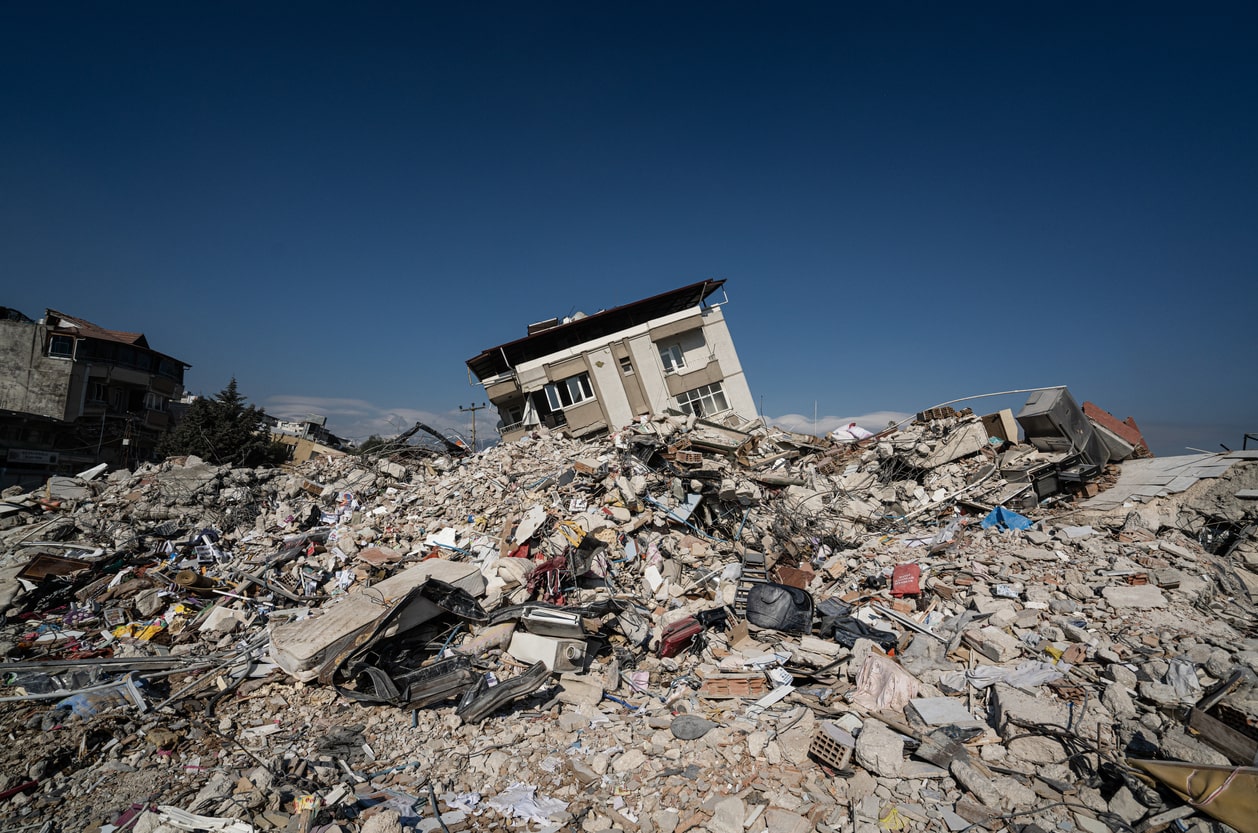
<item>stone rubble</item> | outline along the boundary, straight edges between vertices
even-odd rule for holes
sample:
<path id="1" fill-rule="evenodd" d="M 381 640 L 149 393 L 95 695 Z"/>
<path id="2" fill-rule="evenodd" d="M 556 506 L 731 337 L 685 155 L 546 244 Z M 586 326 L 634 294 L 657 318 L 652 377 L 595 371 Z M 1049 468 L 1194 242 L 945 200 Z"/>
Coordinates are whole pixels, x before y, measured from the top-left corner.
<path id="1" fill-rule="evenodd" d="M 757 424 L 724 426 L 679 416 L 641 422 L 605 438 L 577 440 L 544 431 L 463 459 L 342 457 L 282 470 L 215 467 L 193 457 L 79 478 L 54 478 L 36 493 L 6 492 L 0 520 L 0 652 L 5 659 L 0 795 L 11 828 L 84 831 L 209 829 L 293 831 L 577 830 L 649 833 L 1010 829 L 1135 830 L 1185 803 L 1124 764 L 1128 756 L 1229 765 L 1229 756 L 1187 726 L 1187 713 L 1215 684 L 1258 672 L 1256 504 L 1233 496 L 1258 484 L 1258 459 L 1238 459 L 1223 477 L 1199 481 L 1184 492 L 1098 512 L 1085 508 L 1086 490 L 1039 501 L 1002 475 L 1002 459 L 1038 460 L 1035 449 L 991 441 L 978 418 L 962 414 L 913 423 L 848 445 Z M 354 702 L 342 682 L 299 681 L 272 662 L 267 643 L 276 626 L 304 621 L 430 558 L 469 565 L 486 614 L 534 599 L 584 611 L 580 663 L 477 723 L 460 720 L 453 699 L 418 710 Z M 443 630 L 432 654 L 463 654 L 504 682 L 531 664 L 510 652 L 511 626 L 466 621 Z M 740 594 L 757 562 L 760 553 L 767 580 L 808 591 L 807 632 L 749 624 Z M 1021 531 L 981 525 L 991 507 L 1013 508 L 1034 525 Z M 675 654 L 663 649 L 673 626 L 714 613 Z M 1182 830 L 1225 830 L 1224 824 L 1199 811 L 1168 820 Z M 898 565 L 919 567 L 917 593 L 892 593 Z M 1232 710 L 1256 725 L 1252 686 Z M 1122 467 L 1111 464 L 1098 486 L 1112 483 Z"/>

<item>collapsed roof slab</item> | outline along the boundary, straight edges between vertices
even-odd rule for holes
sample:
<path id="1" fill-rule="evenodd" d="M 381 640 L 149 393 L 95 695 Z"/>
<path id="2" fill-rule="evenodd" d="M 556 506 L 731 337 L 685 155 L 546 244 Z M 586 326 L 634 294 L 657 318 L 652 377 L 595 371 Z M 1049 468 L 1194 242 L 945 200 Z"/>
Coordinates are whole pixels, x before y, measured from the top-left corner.
<path id="1" fill-rule="evenodd" d="M 381 616 L 381 600 L 397 599 L 432 578 L 439 579 L 476 595 L 483 595 L 486 583 L 476 564 L 460 563 L 432 558 L 362 590 L 351 594 L 304 619 L 274 625 L 271 629 L 271 656 L 280 668 L 299 681 L 308 682 L 317 678 L 322 665 L 336 653 L 336 649 L 367 629 Z"/>

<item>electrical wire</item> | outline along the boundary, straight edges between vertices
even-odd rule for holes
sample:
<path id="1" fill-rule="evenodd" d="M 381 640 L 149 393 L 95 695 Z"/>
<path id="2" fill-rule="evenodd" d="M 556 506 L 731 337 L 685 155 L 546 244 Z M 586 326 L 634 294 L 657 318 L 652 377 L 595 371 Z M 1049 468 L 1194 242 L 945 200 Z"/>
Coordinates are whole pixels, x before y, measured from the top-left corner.
<path id="1" fill-rule="evenodd" d="M 438 808 L 437 799 L 431 781 L 427 782 L 428 801 L 435 818 L 442 829 L 443 833 L 450 833 L 450 830 L 444 821 Z"/>

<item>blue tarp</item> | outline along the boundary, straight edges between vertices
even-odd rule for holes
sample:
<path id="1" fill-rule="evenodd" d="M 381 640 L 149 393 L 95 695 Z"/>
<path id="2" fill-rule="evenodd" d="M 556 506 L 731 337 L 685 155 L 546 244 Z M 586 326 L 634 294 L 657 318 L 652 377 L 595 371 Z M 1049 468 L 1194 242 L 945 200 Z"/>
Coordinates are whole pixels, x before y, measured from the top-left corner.
<path id="1" fill-rule="evenodd" d="M 981 527 L 987 529 L 995 527 L 1000 529 L 1023 530 L 1030 528 L 1033 524 L 1029 519 L 1017 513 L 1002 507 L 996 507 L 981 521 Z"/>

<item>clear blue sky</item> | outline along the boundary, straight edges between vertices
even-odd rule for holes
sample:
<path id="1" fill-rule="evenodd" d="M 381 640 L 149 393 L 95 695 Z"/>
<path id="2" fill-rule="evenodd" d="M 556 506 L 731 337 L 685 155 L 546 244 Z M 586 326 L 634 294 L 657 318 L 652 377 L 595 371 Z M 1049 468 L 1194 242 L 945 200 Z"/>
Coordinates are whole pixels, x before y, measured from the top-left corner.
<path id="1" fill-rule="evenodd" d="M 1258 431 L 1258 15 L 1254 4 L 701 3 L 1 3 L 0 8 L 0 303 L 38 317 L 46 306 L 148 336 L 153 347 L 190 362 L 189 389 L 213 394 L 234 374 L 246 396 L 277 414 L 316 411 L 349 436 L 406 428 L 417 415 L 451 426 L 467 423 L 457 406 L 485 400 L 468 382 L 464 361 L 484 348 L 522 336 L 527 322 L 622 304 L 708 277 L 728 279 L 726 314 L 753 392 L 768 416 L 828 427 L 843 419 L 909 412 L 964 395 L 1057 383 L 1143 425 L 1158 453 L 1240 444 L 1243 431 Z"/>

